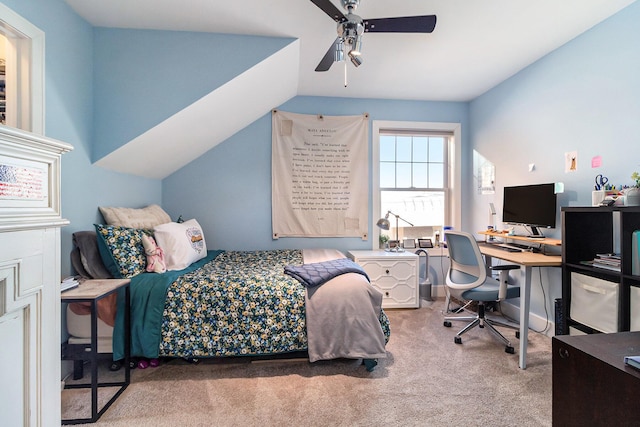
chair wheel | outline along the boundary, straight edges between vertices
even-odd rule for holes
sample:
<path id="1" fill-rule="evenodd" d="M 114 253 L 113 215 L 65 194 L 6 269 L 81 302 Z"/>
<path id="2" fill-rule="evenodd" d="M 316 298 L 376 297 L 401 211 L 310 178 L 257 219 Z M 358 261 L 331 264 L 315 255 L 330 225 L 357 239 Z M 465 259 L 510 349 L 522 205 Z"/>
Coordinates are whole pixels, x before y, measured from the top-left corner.
<path id="1" fill-rule="evenodd" d="M 446 327 L 451 327 L 452 325 L 453 324 L 449 321 L 444 321 L 443 325 Z"/>
<path id="2" fill-rule="evenodd" d="M 518 339 L 520 339 L 520 331 L 516 331 L 515 333 L 515 337 Z"/>
<path id="3" fill-rule="evenodd" d="M 462 344 L 462 342 L 461 337 L 457 336 L 455 337 L 454 338 L 454 342 L 457 344 Z"/>
<path id="4" fill-rule="evenodd" d="M 505 352 L 510 354 L 514 354 L 515 352 L 513 347 L 512 346 L 509 346 L 505 347 Z"/>

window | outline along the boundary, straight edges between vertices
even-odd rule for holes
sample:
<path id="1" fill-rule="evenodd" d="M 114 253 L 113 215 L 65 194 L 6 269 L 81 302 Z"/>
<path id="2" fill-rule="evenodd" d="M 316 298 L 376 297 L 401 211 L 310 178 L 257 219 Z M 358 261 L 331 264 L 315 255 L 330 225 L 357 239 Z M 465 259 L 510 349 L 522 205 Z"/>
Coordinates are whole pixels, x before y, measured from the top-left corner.
<path id="1" fill-rule="evenodd" d="M 453 206 L 459 206 L 459 176 L 458 172 L 459 156 L 459 129 L 459 124 L 449 124 L 402 122 L 374 122 L 373 149 L 374 174 L 373 181 L 374 204 L 373 209 L 374 223 L 389 212 L 390 230 L 381 230 L 375 226 L 372 234 L 374 238 L 373 247 L 378 248 L 381 242 L 379 238 L 382 233 L 392 240 L 396 240 L 396 220 L 398 238 L 401 242 L 406 238 L 431 238 L 446 225 L 459 226 L 461 216 L 452 213 L 458 211 Z"/>

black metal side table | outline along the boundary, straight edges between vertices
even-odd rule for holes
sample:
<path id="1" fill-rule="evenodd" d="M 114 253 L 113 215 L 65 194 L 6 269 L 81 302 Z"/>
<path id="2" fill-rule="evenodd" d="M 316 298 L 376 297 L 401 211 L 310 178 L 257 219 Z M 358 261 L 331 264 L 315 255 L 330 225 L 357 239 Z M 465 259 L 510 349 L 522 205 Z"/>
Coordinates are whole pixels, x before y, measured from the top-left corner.
<path id="1" fill-rule="evenodd" d="M 91 340 L 89 345 L 84 344 L 84 349 L 89 349 L 89 360 L 91 364 L 91 384 L 65 384 L 65 389 L 91 388 L 91 418 L 65 419 L 61 420 L 62 425 L 89 423 L 96 422 L 100 417 L 122 393 L 130 383 L 130 367 L 129 363 L 130 353 L 130 298 L 129 279 L 102 279 L 98 280 L 86 280 L 77 287 L 61 293 L 61 302 L 66 303 L 82 302 L 91 304 Z M 98 339 L 97 326 L 98 322 L 97 307 L 97 302 L 101 299 L 116 292 L 123 287 L 125 288 L 124 340 L 124 351 L 125 355 L 124 368 L 124 381 L 114 382 L 98 382 Z M 117 391 L 102 408 L 98 409 L 98 389 L 102 387 L 120 387 Z"/>

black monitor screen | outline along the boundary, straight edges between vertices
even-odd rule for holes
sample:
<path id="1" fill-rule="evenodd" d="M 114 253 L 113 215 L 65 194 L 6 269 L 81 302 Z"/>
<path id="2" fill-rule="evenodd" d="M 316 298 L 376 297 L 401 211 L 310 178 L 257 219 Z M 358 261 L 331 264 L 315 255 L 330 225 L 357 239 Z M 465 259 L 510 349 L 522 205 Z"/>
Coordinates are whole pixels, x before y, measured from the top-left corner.
<path id="1" fill-rule="evenodd" d="M 557 197 L 555 191 L 555 187 L 554 183 L 544 184 L 504 187 L 503 210 L 503 223 L 521 224 L 536 227 L 544 227 L 555 228 L 556 223 L 557 203 Z"/>

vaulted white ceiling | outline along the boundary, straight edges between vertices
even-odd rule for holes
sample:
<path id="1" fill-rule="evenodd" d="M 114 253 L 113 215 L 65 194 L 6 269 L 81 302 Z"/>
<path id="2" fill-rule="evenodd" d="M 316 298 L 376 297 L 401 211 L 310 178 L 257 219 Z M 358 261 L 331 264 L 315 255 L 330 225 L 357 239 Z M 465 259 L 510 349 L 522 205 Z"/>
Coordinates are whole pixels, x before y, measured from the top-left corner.
<path id="1" fill-rule="evenodd" d="M 363 0 L 355 13 L 365 18 L 374 18 L 433 14 L 437 15 L 437 25 L 433 34 L 365 34 L 363 46 L 364 64 L 357 69 L 348 63 L 348 88 L 343 86 L 344 70 L 343 64 L 335 64 L 327 73 L 314 72 L 315 67 L 336 37 L 336 24 L 310 0 L 66 0 L 77 12 L 95 26 L 146 29 L 177 30 L 289 37 L 300 39 L 299 75 L 297 93 L 303 95 L 397 99 L 464 101 L 473 99 L 520 70 L 633 2 L 629 0 Z M 341 8 L 340 0 L 332 0 L 337 7 Z"/>
<path id="2" fill-rule="evenodd" d="M 164 178 L 266 113 L 272 108 L 297 95 L 442 101 L 470 101 L 636 0 L 363 0 L 355 13 L 365 18 L 376 18 L 436 14 L 437 26 L 432 34 L 395 34 L 365 33 L 362 51 L 364 62 L 358 69 L 347 62 L 348 86 L 344 86 L 345 64 L 335 63 L 328 72 L 314 72 L 316 66 L 336 37 L 336 23 L 309 0 L 64 0 L 79 14 L 94 26 L 120 28 L 170 30 L 289 37 L 299 40 L 217 90 L 97 162 L 106 168 L 153 178 Z M 214 129 L 201 119 L 203 109 L 229 104 L 231 98 L 237 112 Z M 174 135 L 187 129 L 194 135 L 190 148 L 175 152 Z M 267 92 L 259 106 L 244 92 L 256 86 Z M 150 151 L 158 157 L 154 162 L 147 161 Z M 141 168 L 141 158 L 154 167 Z M 340 0 L 330 0 L 340 9 Z"/>

